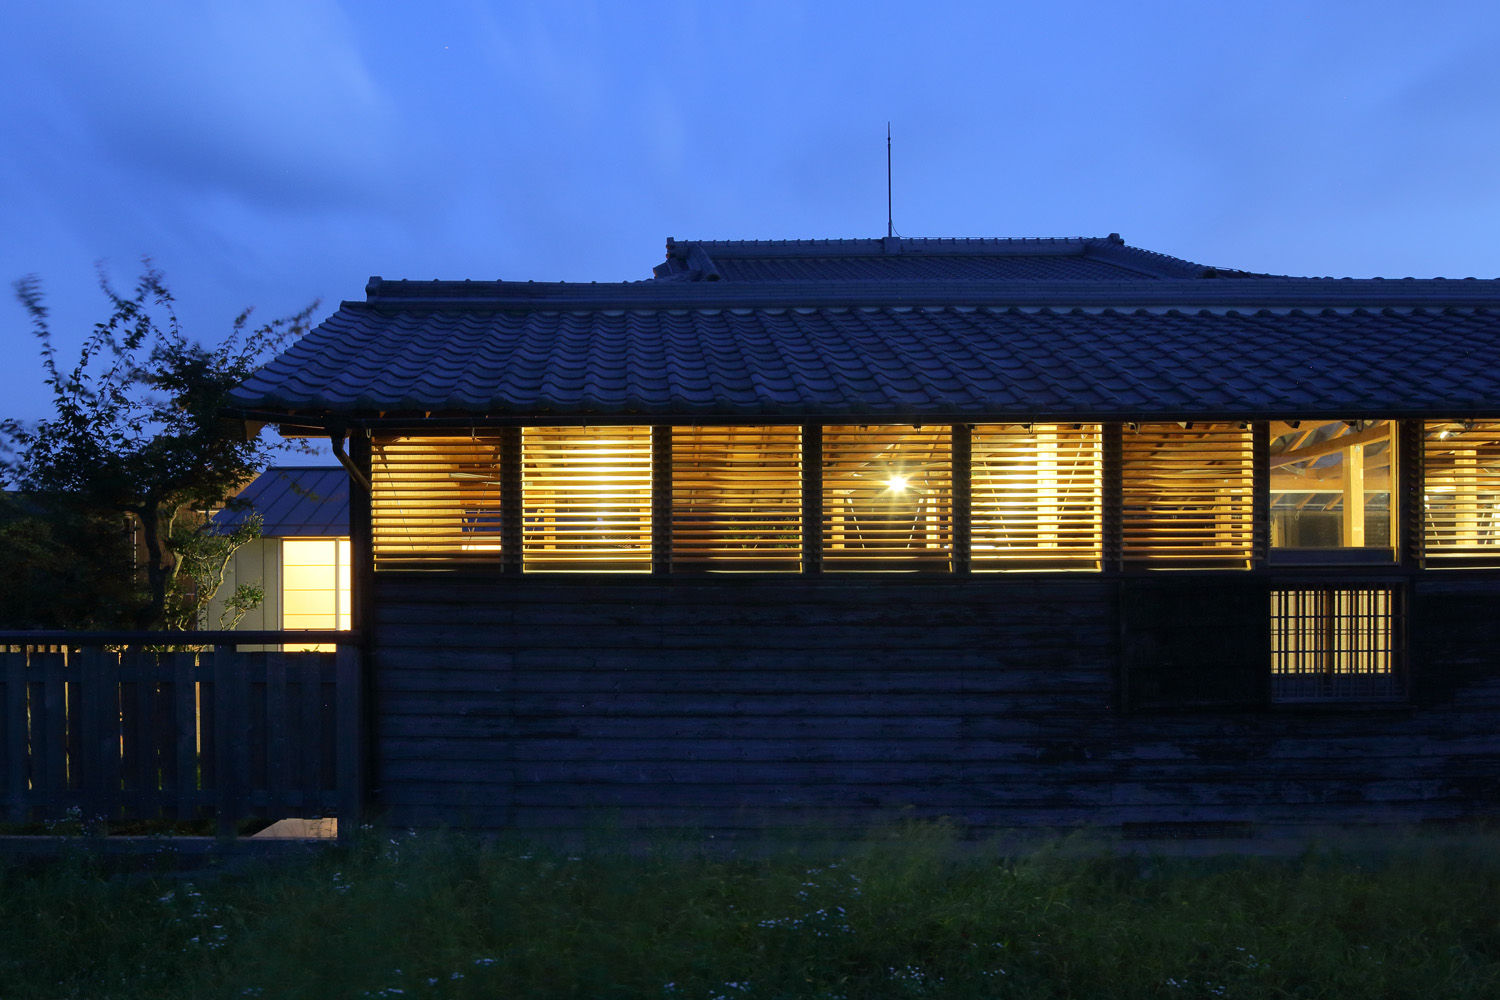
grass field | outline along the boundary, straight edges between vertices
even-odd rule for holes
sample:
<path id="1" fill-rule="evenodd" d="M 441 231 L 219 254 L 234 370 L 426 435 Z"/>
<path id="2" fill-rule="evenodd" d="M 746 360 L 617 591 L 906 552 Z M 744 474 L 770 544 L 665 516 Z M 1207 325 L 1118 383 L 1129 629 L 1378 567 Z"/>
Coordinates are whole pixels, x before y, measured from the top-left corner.
<path id="1" fill-rule="evenodd" d="M 293 862 L 264 863 L 223 873 L 111 875 L 84 845 L 60 861 L 0 867 L 0 998 L 500 998 L 545 997 L 757 1000 L 777 997 L 1427 998 L 1500 997 L 1500 837 L 1440 850 L 1415 842 L 1358 858 L 1314 851 L 1294 860 L 1246 859 L 1179 860 L 1094 853 L 1067 843 L 1013 859 L 957 840 L 942 825 L 915 825 L 881 831 L 837 853 L 704 854 L 676 845 L 654 852 L 617 852 L 606 843 L 569 854 L 437 834 L 370 834 L 363 842 Z"/>

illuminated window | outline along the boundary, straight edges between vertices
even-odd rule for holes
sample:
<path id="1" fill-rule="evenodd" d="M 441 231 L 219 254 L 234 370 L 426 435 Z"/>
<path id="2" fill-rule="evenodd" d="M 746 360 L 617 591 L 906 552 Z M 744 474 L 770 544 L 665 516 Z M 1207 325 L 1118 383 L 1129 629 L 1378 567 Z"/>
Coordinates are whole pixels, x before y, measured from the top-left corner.
<path id="1" fill-rule="evenodd" d="M 1282 550 L 1351 549 L 1379 550 L 1393 558 L 1398 527 L 1391 502 L 1395 465 L 1395 423 L 1387 420 L 1355 421 L 1272 422 L 1270 433 L 1269 462 L 1271 548 Z"/>
<path id="2" fill-rule="evenodd" d="M 1301 587 L 1274 590 L 1271 597 L 1272 641 L 1272 697 L 1278 701 L 1309 701 L 1387 699 L 1404 695 L 1400 662 L 1402 618 L 1398 591 L 1388 587 L 1347 588 L 1337 587 Z"/>
<path id="3" fill-rule="evenodd" d="M 1032 569 L 1099 569 L 1102 555 L 1102 454 L 1100 425 L 977 425 L 972 432 L 971 510 L 972 565 L 975 570 Z"/>
<path id="4" fill-rule="evenodd" d="M 672 430 L 672 567 L 676 569 L 763 570 L 799 571 L 801 552 L 801 488 L 800 429 L 793 427 L 722 426 L 718 427 L 679 427 Z"/>
<path id="5" fill-rule="evenodd" d="M 522 433 L 523 534 L 524 568 L 528 571 L 651 571 L 651 428 L 644 426 L 616 427 L 526 427 Z"/>
<path id="6" fill-rule="evenodd" d="M 1122 553 L 1126 563 L 1153 568 L 1250 568 L 1253 556 L 1253 446 L 1251 429 L 1235 423 L 1146 423 L 1125 428 L 1122 437 L 1121 462 L 1122 489 L 1121 506 Z"/>
<path id="7" fill-rule="evenodd" d="M 459 563 L 497 563 L 500 559 L 500 494 L 499 467 L 500 441 L 498 436 L 471 435 L 460 437 L 413 436 L 375 439 L 372 450 L 371 509 L 374 558 L 376 569 L 447 567 Z"/>
<path id="8" fill-rule="evenodd" d="M 281 541 L 282 570 L 281 625 L 282 629 L 351 629 L 350 579 L 350 542 L 346 539 L 322 538 L 286 538 Z M 287 648 L 333 651 L 332 644 L 287 644 Z"/>
<path id="9" fill-rule="evenodd" d="M 947 569 L 950 565 L 952 538 L 951 427 L 915 427 L 899 425 L 831 426 L 823 430 L 823 556 L 826 569 L 872 570 L 881 569 Z"/>
<path id="10" fill-rule="evenodd" d="M 1424 427 L 1423 458 L 1424 497 L 1423 538 L 1426 561 L 1429 566 L 1500 566 L 1500 422 L 1428 422 Z"/>

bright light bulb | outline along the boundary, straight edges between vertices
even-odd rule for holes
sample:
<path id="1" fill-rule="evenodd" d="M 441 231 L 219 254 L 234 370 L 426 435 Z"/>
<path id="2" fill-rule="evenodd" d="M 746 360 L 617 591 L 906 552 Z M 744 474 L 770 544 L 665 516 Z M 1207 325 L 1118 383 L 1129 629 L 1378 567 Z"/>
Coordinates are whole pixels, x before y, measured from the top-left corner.
<path id="1" fill-rule="evenodd" d="M 892 475 L 888 481 L 888 487 L 893 492 L 902 492 L 907 488 L 908 482 L 906 477 L 899 475 Z"/>

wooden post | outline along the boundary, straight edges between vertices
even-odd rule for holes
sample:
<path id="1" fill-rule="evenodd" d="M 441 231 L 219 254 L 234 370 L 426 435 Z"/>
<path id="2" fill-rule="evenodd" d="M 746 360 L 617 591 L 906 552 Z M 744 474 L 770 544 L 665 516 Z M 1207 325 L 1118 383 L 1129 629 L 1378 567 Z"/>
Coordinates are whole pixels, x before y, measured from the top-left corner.
<path id="1" fill-rule="evenodd" d="M 1123 565 L 1123 526 L 1122 515 L 1123 493 L 1123 425 L 1119 423 L 1106 423 L 1101 426 L 1102 444 L 1102 513 L 1102 569 L 1106 572 L 1119 571 Z"/>
<path id="2" fill-rule="evenodd" d="M 217 782 L 216 807 L 217 833 L 220 839 L 231 840 L 235 837 L 238 823 L 245 813 L 247 780 L 242 761 L 247 762 L 248 749 L 246 735 L 248 684 L 240 669 L 239 658 L 228 644 L 218 644 L 212 654 L 216 743 L 214 750 Z"/>
<path id="3" fill-rule="evenodd" d="M 79 674 L 79 711 L 75 719 L 81 722 L 81 761 L 76 762 L 81 776 L 82 804 L 86 822 L 109 817 L 119 794 L 120 773 L 119 654 L 106 651 L 100 646 L 85 646 L 80 653 L 81 667 Z M 110 670 L 110 660 L 114 660 L 115 670 Z"/>
<path id="4" fill-rule="evenodd" d="M 1251 473 L 1252 491 L 1252 509 L 1251 567 L 1265 566 L 1268 556 L 1270 537 L 1270 508 L 1269 421 L 1258 421 L 1252 424 L 1252 469 Z"/>
<path id="5" fill-rule="evenodd" d="M 502 572 L 509 575 L 518 575 L 523 571 L 524 561 L 524 497 L 522 451 L 522 429 L 517 426 L 501 428 L 500 433 L 500 505 Z"/>
<path id="6" fill-rule="evenodd" d="M 670 573 L 672 546 L 672 426 L 652 426 L 651 434 L 651 571 L 655 576 Z"/>
<path id="7" fill-rule="evenodd" d="M 952 428 L 952 573 L 969 574 L 972 566 L 972 425 L 960 424 Z"/>
<path id="8" fill-rule="evenodd" d="M 364 717 L 362 703 L 364 683 L 361 667 L 360 650 L 351 644 L 339 644 L 336 654 L 336 769 L 338 838 L 346 843 L 354 837 L 363 821 L 365 779 L 363 771 L 367 743 L 362 732 Z"/>
<path id="9" fill-rule="evenodd" d="M 801 430 L 801 477 L 802 495 L 801 526 L 802 570 L 804 574 L 811 575 L 822 573 L 823 532 L 822 429 L 820 425 L 804 425 Z"/>
<path id="10" fill-rule="evenodd" d="M 0 748 L 5 764 L 4 773 L 0 777 L 3 782 L 4 799 L 9 821 L 18 825 L 28 819 L 27 787 L 27 725 L 26 696 L 27 692 L 26 667 L 28 655 L 24 648 L 17 652 L 0 652 L 0 660 L 4 666 L 5 697 L 0 709 L 4 714 L 4 724 L 0 729 L 4 737 L 4 746 Z"/>
<path id="11" fill-rule="evenodd" d="M 1413 419 L 1398 421 L 1392 439 L 1391 514 L 1397 561 L 1404 569 L 1419 569 L 1425 561 L 1425 439 L 1423 421 Z"/>
<path id="12" fill-rule="evenodd" d="M 1366 542 L 1364 444 L 1353 444 L 1343 450 L 1344 481 L 1343 498 L 1344 515 L 1342 540 L 1345 547 L 1363 547 Z"/>
<path id="13" fill-rule="evenodd" d="M 177 652 L 172 655 L 173 674 L 172 683 L 172 699 L 175 734 L 176 776 L 176 818 L 185 821 L 196 818 L 199 799 L 199 737 L 201 716 L 198 705 L 197 688 L 197 661 L 200 654 L 191 652 Z"/>

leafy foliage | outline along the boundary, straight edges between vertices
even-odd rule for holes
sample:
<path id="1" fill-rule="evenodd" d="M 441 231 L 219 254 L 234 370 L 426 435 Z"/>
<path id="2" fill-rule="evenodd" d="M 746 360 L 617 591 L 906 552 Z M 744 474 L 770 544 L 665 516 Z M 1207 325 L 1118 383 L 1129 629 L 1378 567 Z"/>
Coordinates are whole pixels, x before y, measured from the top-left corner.
<path id="1" fill-rule="evenodd" d="M 0 484 L 18 489 L 40 509 L 11 523 L 35 559 L 28 571 L 71 573 L 84 613 L 18 615 L 2 612 L 14 626 L 188 628 L 219 586 L 232 549 L 253 537 L 244 530 L 217 536 L 205 516 L 263 468 L 281 443 L 243 433 L 240 425 L 221 416 L 228 392 L 304 330 L 316 303 L 293 316 L 252 328 L 248 309 L 235 319 L 229 337 L 212 349 L 188 339 L 181 329 L 162 275 L 148 260 L 130 295 L 119 293 L 101 271 L 100 286 L 111 306 L 109 318 L 95 325 L 71 366 L 60 360 L 39 282 L 33 275 L 14 286 L 40 343 L 44 378 L 51 391 L 54 415 L 40 422 L 0 421 Z M 120 526 L 128 517 L 138 532 L 145 586 L 136 583 L 128 539 L 124 556 L 102 536 L 110 520 Z M 236 595 L 241 605 L 254 594 Z"/>

